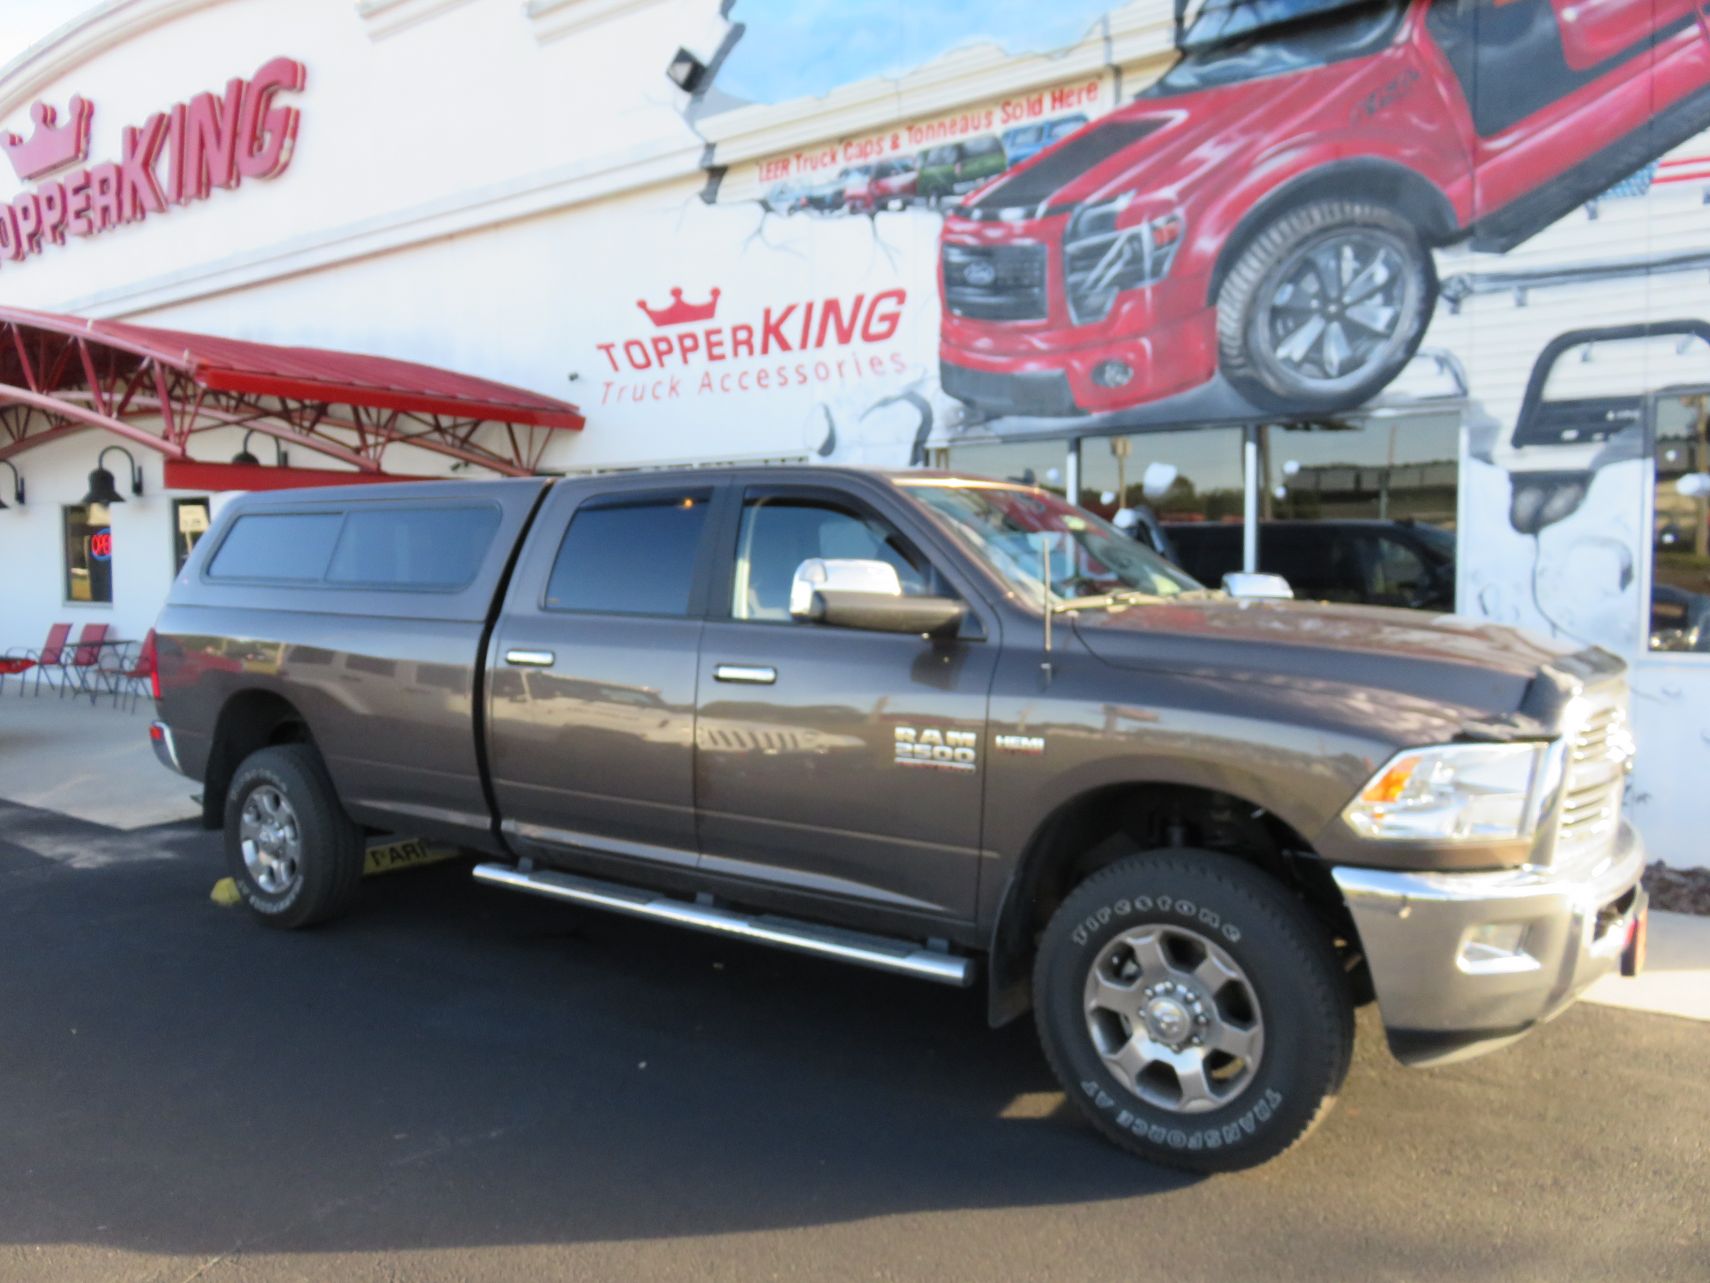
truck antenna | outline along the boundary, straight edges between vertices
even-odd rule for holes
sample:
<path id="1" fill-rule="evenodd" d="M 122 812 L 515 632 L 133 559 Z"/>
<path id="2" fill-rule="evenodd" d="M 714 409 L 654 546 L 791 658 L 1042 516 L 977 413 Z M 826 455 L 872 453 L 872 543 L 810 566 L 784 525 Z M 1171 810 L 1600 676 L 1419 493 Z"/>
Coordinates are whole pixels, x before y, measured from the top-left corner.
<path id="1" fill-rule="evenodd" d="M 1055 611 L 1051 600 L 1050 555 L 1048 532 L 1040 532 L 1042 606 L 1044 617 L 1044 637 L 1043 646 L 1045 657 L 1040 665 L 1047 685 L 1053 676 L 1053 663 L 1051 657 L 1053 646 L 1053 619 Z"/>

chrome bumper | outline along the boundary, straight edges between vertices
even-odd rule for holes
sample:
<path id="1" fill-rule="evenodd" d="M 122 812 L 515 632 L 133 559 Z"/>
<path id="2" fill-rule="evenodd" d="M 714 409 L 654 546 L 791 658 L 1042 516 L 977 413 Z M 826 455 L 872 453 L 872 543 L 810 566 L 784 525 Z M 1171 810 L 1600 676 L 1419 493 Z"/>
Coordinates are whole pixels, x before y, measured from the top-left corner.
<path id="1" fill-rule="evenodd" d="M 1644 847 L 1636 831 L 1623 821 L 1612 847 L 1567 866 L 1470 873 L 1405 873 L 1344 866 L 1332 870 L 1355 923 L 1392 1050 L 1404 1064 L 1443 1063 L 1496 1048 L 1563 1010 L 1588 984 L 1619 967 L 1636 919 L 1646 910 L 1645 892 L 1638 885 L 1644 866 Z"/>
<path id="2" fill-rule="evenodd" d="M 155 721 L 150 724 L 149 733 L 151 744 L 158 760 L 165 766 L 177 773 L 184 773 L 179 761 L 176 744 L 171 728 L 163 722 Z"/>

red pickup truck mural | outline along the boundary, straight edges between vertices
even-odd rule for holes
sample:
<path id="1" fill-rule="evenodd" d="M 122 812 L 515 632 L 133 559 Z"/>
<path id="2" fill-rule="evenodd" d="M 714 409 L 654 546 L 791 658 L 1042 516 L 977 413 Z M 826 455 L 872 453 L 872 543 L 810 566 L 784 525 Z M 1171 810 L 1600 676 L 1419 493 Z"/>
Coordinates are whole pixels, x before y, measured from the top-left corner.
<path id="1" fill-rule="evenodd" d="M 1321 0 L 1263 0 L 1263 4 L 1206 4 L 1180 32 L 1178 63 L 1142 96 L 971 193 L 945 216 L 940 245 L 941 377 L 945 392 L 988 415 L 1064 416 L 1125 410 L 1222 379 L 1256 409 L 1307 415 L 1352 407 L 1379 393 L 1408 363 L 1430 319 L 1439 292 L 1431 249 L 1467 239 L 1477 249 L 1503 253 L 1710 124 L 1710 4 L 1703 0 L 1413 0 L 1401 4 Z"/>

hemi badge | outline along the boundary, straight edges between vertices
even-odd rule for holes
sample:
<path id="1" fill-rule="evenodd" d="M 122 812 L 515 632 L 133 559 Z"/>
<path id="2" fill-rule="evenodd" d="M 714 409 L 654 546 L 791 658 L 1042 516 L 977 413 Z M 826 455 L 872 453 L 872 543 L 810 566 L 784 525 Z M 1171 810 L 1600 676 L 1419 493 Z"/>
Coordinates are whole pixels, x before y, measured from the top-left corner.
<path id="1" fill-rule="evenodd" d="M 1037 756 L 1043 755 L 1045 748 L 1044 736 L 1001 734 L 996 736 L 994 741 L 997 750 Z"/>

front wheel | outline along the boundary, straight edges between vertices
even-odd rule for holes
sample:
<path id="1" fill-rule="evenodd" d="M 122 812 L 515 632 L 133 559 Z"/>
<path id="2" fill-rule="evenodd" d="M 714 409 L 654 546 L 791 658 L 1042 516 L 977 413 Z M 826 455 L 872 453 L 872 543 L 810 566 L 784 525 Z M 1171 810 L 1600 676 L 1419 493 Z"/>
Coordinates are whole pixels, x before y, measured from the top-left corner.
<path id="1" fill-rule="evenodd" d="M 1122 1147 L 1154 1162 L 1201 1171 L 1234 1170 L 1268 1161 L 1302 1139 L 1328 1110 L 1349 1067 L 1353 1038 L 1352 1007 L 1331 940 L 1305 907 L 1272 878 L 1231 857 L 1203 851 L 1165 851 L 1132 856 L 1093 875 L 1074 890 L 1049 920 L 1033 971 L 1036 1020 L 1045 1053 L 1069 1097 L 1099 1131 Z"/>
<path id="2" fill-rule="evenodd" d="M 1234 388 L 1261 409 L 1294 412 L 1332 411 L 1355 407 L 1379 393 L 1401 372 L 1418 348 L 1435 306 L 1439 286 L 1429 250 L 1411 222 L 1385 207 L 1357 201 L 1324 199 L 1287 211 L 1259 232 L 1245 248 L 1222 283 L 1216 302 L 1220 369 Z"/>

